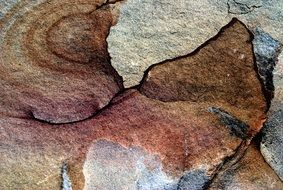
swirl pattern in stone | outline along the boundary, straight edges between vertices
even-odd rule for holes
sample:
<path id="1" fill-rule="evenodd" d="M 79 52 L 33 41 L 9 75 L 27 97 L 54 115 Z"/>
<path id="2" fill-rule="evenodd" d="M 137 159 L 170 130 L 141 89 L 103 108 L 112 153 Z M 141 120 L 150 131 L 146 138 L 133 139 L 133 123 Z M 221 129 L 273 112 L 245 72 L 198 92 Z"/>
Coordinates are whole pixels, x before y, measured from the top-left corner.
<path id="1" fill-rule="evenodd" d="M 67 123 L 81 120 L 89 117 L 108 104 L 111 99 L 123 88 L 121 78 L 111 66 L 108 52 L 106 39 L 110 28 L 114 21 L 111 11 L 112 5 L 105 5 L 101 2 L 87 0 L 81 1 L 64 0 L 62 1 L 21 1 L 14 5 L 12 9 L 1 19 L 0 24 L 1 28 L 0 35 L 0 65 L 1 79 L 0 84 L 2 88 L 0 94 L 2 100 L 0 109 L 3 114 L 15 117 L 31 117 L 52 123 Z"/>

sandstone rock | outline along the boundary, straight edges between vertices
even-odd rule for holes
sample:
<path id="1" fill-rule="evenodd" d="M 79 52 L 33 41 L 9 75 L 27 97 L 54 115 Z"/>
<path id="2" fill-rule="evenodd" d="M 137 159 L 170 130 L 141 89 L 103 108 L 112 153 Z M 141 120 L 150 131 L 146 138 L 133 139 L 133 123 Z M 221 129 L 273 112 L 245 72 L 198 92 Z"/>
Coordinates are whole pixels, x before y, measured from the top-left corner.
<path id="1" fill-rule="evenodd" d="M 1 54 L 0 52 L 1 62 L 0 70 L 1 74 L 1 114 L 8 115 L 14 117 L 32 117 L 52 123 L 65 123 L 77 121 L 89 117 L 108 104 L 111 99 L 123 88 L 122 81 L 120 77 L 110 64 L 110 59 L 107 49 L 106 37 L 113 22 L 111 10 L 110 6 L 103 6 L 96 10 L 97 2 L 74 3 L 66 6 L 60 9 L 67 1 L 53 1 L 36 5 L 22 1 L 15 5 L 14 9 L 1 19 L 0 23 L 1 29 L 0 36 Z"/>
<path id="2" fill-rule="evenodd" d="M 283 26 L 282 20 L 283 16 L 283 1 L 279 0 L 264 1 L 262 0 L 209 0 L 211 1 L 201 0 L 197 1 L 191 0 L 138 0 L 127 0 L 121 7 L 119 19 L 117 24 L 111 28 L 109 36 L 107 39 L 109 46 L 109 51 L 112 58 L 112 64 L 118 72 L 124 79 L 124 83 L 126 87 L 137 85 L 142 78 L 144 72 L 150 65 L 158 63 L 167 59 L 171 59 L 183 55 L 185 55 L 193 51 L 201 44 L 216 34 L 220 29 L 224 25 L 230 21 L 232 17 L 237 17 L 246 24 L 253 30 L 257 27 L 260 27 L 276 39 L 282 42 L 283 38 L 282 30 Z"/>
<path id="3" fill-rule="evenodd" d="M 172 70 L 158 74 L 153 74 L 160 68 L 165 70 L 172 65 L 169 61 L 150 69 L 139 89 L 129 89 L 113 99 L 109 105 L 99 112 L 96 116 L 77 123 L 54 125 L 38 121 L 31 118 L 19 118 L 1 115 L 1 135 L 0 142 L 1 148 L 0 177 L 1 183 L 0 189 L 57 189 L 63 184 L 63 188 L 83 189 L 201 189 L 206 186 L 227 158 L 231 158 L 239 151 L 243 151 L 251 136 L 261 128 L 267 106 L 259 78 L 257 78 L 252 53 L 251 37 L 244 25 L 237 20 L 233 20 L 216 37 L 209 41 L 194 54 L 175 59 L 185 65 L 179 68 L 177 63 L 176 73 L 181 79 L 185 76 L 191 76 L 191 86 L 187 86 L 185 78 L 182 88 L 175 89 L 169 95 L 161 90 L 166 83 L 159 82 L 156 88 L 156 96 L 151 90 L 152 81 L 170 73 Z M 188 59 L 195 59 L 199 56 L 199 65 L 194 65 L 195 71 L 202 70 L 206 73 L 204 77 L 218 75 L 210 81 L 218 84 L 221 95 L 217 95 L 215 90 L 205 91 L 190 87 L 206 81 L 194 79 L 196 73 L 183 73 Z M 209 100 L 205 98 L 193 99 L 191 94 L 184 94 L 183 90 L 189 88 L 197 93 L 206 93 L 216 98 Z M 229 81 L 221 85 L 226 80 L 227 74 L 231 74 L 232 79 L 241 82 L 242 88 L 237 92 L 238 85 L 230 85 L 227 90 L 223 89 L 225 84 L 230 84 Z M 172 84 L 168 88 L 173 87 L 181 81 L 170 74 Z M 212 45 L 228 58 L 222 60 L 223 56 L 210 49 Z M 212 67 L 203 67 L 204 63 L 211 64 L 222 63 L 223 68 L 216 65 Z M 237 104 L 230 103 L 234 96 L 237 97 Z M 211 59 L 206 59 L 200 55 L 204 52 Z M 245 58 L 241 61 L 241 52 Z"/>
<path id="4" fill-rule="evenodd" d="M 78 189 L 96 187 L 100 189 L 111 187 L 111 184 L 107 185 L 111 180 L 113 186 L 118 185 L 117 189 L 123 189 L 123 187 L 146 189 L 150 188 L 157 189 L 163 186 L 176 187 L 181 177 L 186 173 L 197 170 L 204 170 L 202 178 L 209 178 L 226 157 L 233 155 L 242 140 L 230 134 L 230 130 L 222 123 L 218 117 L 208 112 L 205 104 L 175 102 L 165 103 L 147 98 L 136 91 L 130 91 L 115 99 L 113 105 L 92 119 L 77 124 L 61 125 L 54 126 L 40 123 L 35 121 L 11 118 L 1 119 L 1 126 L 3 133 L 1 137 L 2 157 L 0 177 L 2 182 L 0 188 L 4 190 L 8 187 L 26 189 L 57 189 L 61 182 L 60 169 L 64 162 L 68 161 L 69 175 L 73 189 Z M 101 143 L 104 138 L 107 143 Z M 157 187 L 150 184 L 160 184 Z"/>
<path id="5" fill-rule="evenodd" d="M 233 165 L 227 169 L 221 172 L 215 177 L 214 182 L 210 186 L 209 190 L 220 190 L 218 189 L 225 190 L 278 190 L 283 188 L 283 183 L 276 174 L 265 161 L 261 154 L 257 145 L 254 142 L 248 149 L 243 158 L 237 163 Z"/>
<path id="6" fill-rule="evenodd" d="M 229 1 L 181 1 L 177 3 L 170 0 L 160 1 L 129 1 L 122 3 L 111 0 L 54 0 L 48 1 L 44 0 L 30 1 L 10 0 L 0 3 L 0 49 L 0 97 L 0 153 L 0 189 L 36 189 L 45 190 L 54 189 L 75 190 L 86 189 L 139 189 L 165 190 L 205 189 L 227 160 L 235 161 L 244 152 L 252 137 L 260 130 L 265 119 L 270 97 L 265 96 L 269 89 L 264 89 L 257 72 L 252 50 L 252 36 L 243 23 L 234 19 L 213 38 L 198 48 L 196 47 L 217 33 L 219 29 L 230 21 L 232 15 L 239 14 L 247 24 L 260 25 L 269 32 L 268 27 L 283 24 L 277 18 L 282 12 L 271 15 L 282 7 L 279 0 L 275 3 L 252 1 L 247 2 Z M 121 78 L 111 65 L 107 48 L 110 48 L 113 65 L 124 76 L 126 86 L 136 85 L 148 65 L 164 61 L 149 69 L 141 84 L 131 89 L 124 90 Z M 272 170 L 265 165 L 258 176 Z M 257 59 L 260 66 L 262 53 L 259 47 Z M 212 15 L 222 19 L 215 20 L 209 19 Z M 250 175 L 245 175 L 242 180 L 250 180 Z M 265 10 L 267 17 L 258 17 Z M 271 34 L 280 37 L 279 30 Z M 255 42 L 261 43 L 263 38 L 259 37 Z M 118 20 L 119 6 L 122 12 Z M 264 76 L 271 71 L 263 70 Z M 116 25 L 110 33 L 110 26 Z M 275 179 L 272 173 L 270 178 Z M 253 22 L 259 18 L 259 22 Z M 175 59 L 163 61 L 169 58 Z"/>

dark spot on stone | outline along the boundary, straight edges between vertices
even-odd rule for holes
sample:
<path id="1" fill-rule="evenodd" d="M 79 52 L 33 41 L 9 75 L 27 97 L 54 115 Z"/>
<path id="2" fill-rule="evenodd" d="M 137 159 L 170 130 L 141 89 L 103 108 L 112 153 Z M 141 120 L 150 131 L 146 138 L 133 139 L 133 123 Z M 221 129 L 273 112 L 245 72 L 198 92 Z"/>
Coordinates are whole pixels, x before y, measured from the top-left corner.
<path id="1" fill-rule="evenodd" d="M 206 185 L 209 181 L 209 177 L 206 174 L 204 170 L 194 170 L 190 171 L 183 176 L 182 177 L 179 182 L 178 185 L 177 190 L 200 190 L 204 189 Z"/>
<path id="2" fill-rule="evenodd" d="M 211 107 L 207 110 L 210 112 L 215 114 L 219 116 L 222 122 L 231 130 L 231 134 L 235 135 L 240 138 L 243 139 L 249 138 L 248 137 L 248 130 L 249 128 L 247 124 L 243 122 L 231 115 L 227 112 L 223 110 L 222 110 L 219 108 Z"/>
<path id="3" fill-rule="evenodd" d="M 231 14 L 237 14 L 241 15 L 242 14 L 247 14 L 253 11 L 255 11 L 253 10 L 261 7 L 261 5 L 247 5 L 249 4 L 239 2 L 235 0 L 228 0 L 227 3 L 228 9 L 228 13 Z"/>
<path id="4" fill-rule="evenodd" d="M 263 82 L 265 90 L 269 93 L 270 99 L 272 98 L 274 89 L 273 78 L 273 71 L 277 61 L 279 53 L 281 52 L 282 48 L 282 44 L 278 41 L 272 38 L 269 34 L 265 33 L 262 29 L 258 28 L 257 27 L 254 33 L 253 45 L 256 62 L 258 68 L 258 72 Z"/>

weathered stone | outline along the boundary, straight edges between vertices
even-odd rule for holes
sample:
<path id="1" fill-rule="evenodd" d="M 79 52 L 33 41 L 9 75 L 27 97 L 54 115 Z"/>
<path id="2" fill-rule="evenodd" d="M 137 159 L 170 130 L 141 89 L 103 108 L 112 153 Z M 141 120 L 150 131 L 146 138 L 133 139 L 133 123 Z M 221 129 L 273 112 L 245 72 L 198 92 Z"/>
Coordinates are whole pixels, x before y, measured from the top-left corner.
<path id="1" fill-rule="evenodd" d="M 142 78 L 144 72 L 150 65 L 155 64 L 167 59 L 171 59 L 183 55 L 185 55 L 193 51 L 201 44 L 216 34 L 220 29 L 224 25 L 230 21 L 232 17 L 237 17 L 253 30 L 257 27 L 261 27 L 265 31 L 272 35 L 276 39 L 283 42 L 283 20 L 283 0 L 272 0 L 268 1 L 260 0 L 209 0 L 211 1 L 203 0 L 154 0 L 127 0 L 121 7 L 119 19 L 117 24 L 111 28 L 109 36 L 107 39 L 109 46 L 109 51 L 112 58 L 111 62 L 120 75 L 124 78 L 124 83 L 126 87 L 137 85 Z"/>
<path id="2" fill-rule="evenodd" d="M 226 170 L 220 172 L 215 178 L 210 186 L 209 190 L 269 190 L 276 190 L 283 189 L 283 183 L 276 174 L 265 161 L 260 152 L 258 146 L 252 143 L 245 154 L 238 163 L 235 164 Z"/>
<path id="3" fill-rule="evenodd" d="M 209 51 L 211 46 L 220 49 L 222 54 L 227 55 L 227 59 L 222 60 L 223 68 L 213 70 L 212 67 L 201 67 L 205 63 L 209 64 L 213 62 L 208 60 L 195 66 L 196 71 L 203 70 L 208 76 L 215 75 L 219 77 L 212 82 L 219 83 L 221 95 L 217 96 L 217 91 L 213 90 L 204 93 L 212 94 L 215 98 L 208 100 L 202 98 L 191 100 L 191 94 L 183 94 L 184 88 L 178 88 L 170 94 L 171 101 L 160 101 L 166 93 L 161 90 L 164 83 L 160 82 L 155 91 L 156 95 L 152 92 L 148 94 L 152 80 L 164 76 L 154 74 L 159 67 L 172 67 L 169 61 L 150 69 L 140 89 L 141 93 L 137 90 L 131 89 L 114 98 L 108 106 L 99 112 L 96 116 L 81 122 L 69 124 L 53 125 L 37 121 L 31 118 L 18 118 L 6 116 L 1 116 L 1 136 L 0 140 L 2 161 L 0 163 L 0 189 L 14 188 L 27 189 L 57 189 L 63 184 L 70 186 L 74 189 L 107 189 L 111 188 L 124 189 L 200 189 L 204 187 L 227 158 L 232 157 L 240 149 L 244 151 L 243 140 L 236 135 L 230 133 L 239 125 L 243 126 L 239 119 L 246 123 L 243 133 L 253 135 L 255 131 L 259 130 L 264 119 L 267 106 L 259 79 L 255 75 L 255 69 L 251 51 L 252 47 L 249 32 L 239 21 L 234 20 L 222 30 L 219 35 L 202 47 L 195 54 L 176 59 L 193 59 L 203 52 L 214 61 L 219 62 L 216 51 Z M 243 82 L 241 90 L 237 91 L 238 85 L 230 85 L 227 90 L 222 90 L 221 81 L 227 78 L 227 74 L 231 74 L 234 80 Z M 222 111 L 219 118 L 219 111 L 209 112 L 211 106 L 220 107 Z M 183 69 L 177 68 L 176 72 L 180 77 L 187 76 Z M 171 84 L 179 84 L 179 79 L 171 75 Z M 229 97 L 233 99 L 235 95 L 240 101 L 236 104 L 231 104 Z M 190 84 L 193 86 L 204 81 L 192 79 Z M 184 81 L 185 87 L 195 90 Z M 245 56 L 245 61 L 241 61 L 242 52 Z M 171 70 L 162 74 L 170 74 Z M 199 57 L 199 61 L 206 57 Z M 239 63 L 233 64 L 236 59 Z M 191 75 L 191 78 L 200 76 Z M 233 128 L 229 127 L 232 121 Z M 249 79 L 246 83 L 243 79 Z"/>
<path id="4" fill-rule="evenodd" d="M 207 183 L 208 183 L 210 179 L 208 178 L 206 172 L 202 170 L 193 170 L 195 171 L 191 171 L 184 175 L 180 180 L 178 184 L 177 190 L 200 190 L 204 189 Z"/>
<path id="5" fill-rule="evenodd" d="M 281 30 L 275 28 L 274 33 L 268 26 L 281 26 L 281 2 L 274 0 L 273 5 L 269 2 L 249 1 L 177 1 L 168 0 L 162 1 L 134 0 L 118 3 L 114 0 L 41 0 L 31 1 L 9 0 L 0 2 L 0 75 L 0 113 L 0 189 L 38 189 L 42 190 L 57 189 L 143 189 L 147 190 L 204 189 L 227 161 L 244 152 L 251 138 L 262 126 L 269 101 L 257 75 L 251 44 L 252 36 L 244 25 L 235 19 L 218 33 L 216 37 L 208 41 L 193 53 L 188 54 L 213 35 L 236 14 L 252 28 L 259 25 L 279 39 Z M 113 64 L 122 73 L 127 86 L 137 84 L 148 65 L 165 61 L 150 68 L 140 86 L 123 92 L 122 79 L 110 65 L 109 46 Z M 261 34 L 252 43 L 259 45 L 257 60 L 261 65 L 267 56 L 261 52 L 266 36 Z M 111 26 L 117 24 L 110 33 L 107 44 L 106 40 Z M 250 180 L 250 175 L 245 175 L 241 181 Z M 271 71 L 263 69 L 263 73 L 268 75 Z M 266 164 L 260 173 L 265 174 Z M 117 17 L 121 4 L 121 15 Z M 265 11 L 266 17 L 259 16 Z M 267 76 L 266 83 L 271 81 Z M 252 171 L 256 168 L 251 164 Z"/>
<path id="6" fill-rule="evenodd" d="M 283 99 L 282 92 L 283 86 L 282 79 L 283 75 L 282 68 L 283 63 L 282 60 L 276 65 L 280 51 L 282 50 L 282 44 L 274 39 L 268 34 L 258 28 L 255 32 L 255 37 L 253 41 L 254 49 L 257 65 L 259 69 L 259 73 L 265 85 L 265 87 L 269 94 L 269 96 L 273 96 L 274 86 L 273 81 L 273 77 L 276 89 L 275 87 L 275 96 L 272 102 L 271 107 L 268 114 L 269 116 L 267 121 L 263 130 L 263 136 L 261 146 L 261 151 L 265 159 L 270 165 L 277 173 L 282 180 L 283 178 L 283 155 L 282 151 L 283 143 L 283 129 L 282 125 L 283 121 L 283 109 L 282 111 L 283 103 L 282 105 Z M 274 77 L 273 76 L 274 71 Z"/>

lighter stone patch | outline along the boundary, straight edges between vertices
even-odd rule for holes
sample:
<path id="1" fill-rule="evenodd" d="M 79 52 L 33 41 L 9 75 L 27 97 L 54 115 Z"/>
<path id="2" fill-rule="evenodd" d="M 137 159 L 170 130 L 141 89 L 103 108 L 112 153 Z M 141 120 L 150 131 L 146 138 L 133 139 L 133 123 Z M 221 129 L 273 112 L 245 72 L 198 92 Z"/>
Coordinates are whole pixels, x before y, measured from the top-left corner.
<path id="1" fill-rule="evenodd" d="M 138 147 L 131 147 L 127 148 L 113 142 L 105 140 L 100 140 L 92 144 L 89 150 L 83 167 L 83 171 L 86 183 L 85 184 L 84 190 L 91 190 L 95 189 L 104 190 L 123 190 L 121 189 L 133 190 L 137 189 L 142 190 L 157 190 L 164 189 L 171 190 L 176 189 L 178 179 L 169 175 L 163 171 L 161 160 L 155 155 L 150 154 Z"/>
<path id="2" fill-rule="evenodd" d="M 61 173 L 62 177 L 62 186 L 61 190 L 72 190 L 72 186 L 70 178 L 68 174 L 68 167 L 66 163 L 64 163 L 62 167 L 62 171 L 61 169 L 62 175 Z"/>

